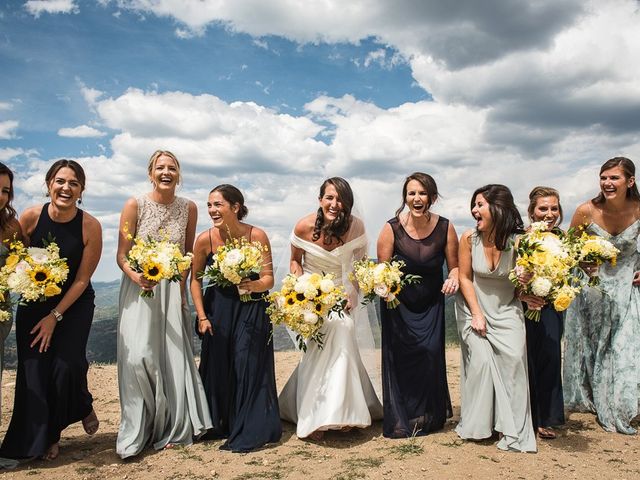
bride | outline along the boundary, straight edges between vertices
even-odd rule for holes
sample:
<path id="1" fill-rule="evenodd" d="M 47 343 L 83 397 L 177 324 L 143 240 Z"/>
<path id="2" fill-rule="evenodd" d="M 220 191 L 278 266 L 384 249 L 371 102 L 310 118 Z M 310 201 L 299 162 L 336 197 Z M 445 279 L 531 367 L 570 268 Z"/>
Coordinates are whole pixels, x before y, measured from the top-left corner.
<path id="1" fill-rule="evenodd" d="M 371 425 L 372 419 L 382 418 L 382 408 L 360 356 L 356 339 L 356 329 L 361 328 L 350 314 L 359 307 L 357 293 L 348 276 L 354 260 L 362 258 L 367 252 L 367 244 L 363 221 L 351 215 L 353 204 L 353 193 L 347 181 L 339 177 L 334 177 L 324 181 L 320 189 L 318 212 L 303 217 L 296 225 L 291 238 L 291 249 L 290 272 L 298 276 L 304 273 L 333 273 L 337 284 L 344 284 L 349 298 L 345 312 L 340 314 L 332 313 L 321 328 L 324 335 L 324 346 L 321 350 L 315 342 L 310 342 L 306 352 L 284 387 L 279 398 L 281 418 L 297 424 L 297 437 L 320 440 L 326 430 L 348 430 L 353 427 L 363 428 Z M 365 314 L 362 321 L 368 329 L 368 320 Z"/>

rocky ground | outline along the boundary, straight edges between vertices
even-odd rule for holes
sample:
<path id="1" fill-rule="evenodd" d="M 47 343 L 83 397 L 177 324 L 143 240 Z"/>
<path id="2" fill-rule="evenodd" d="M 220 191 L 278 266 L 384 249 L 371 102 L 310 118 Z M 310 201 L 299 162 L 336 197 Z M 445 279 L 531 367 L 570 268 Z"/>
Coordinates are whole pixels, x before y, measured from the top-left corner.
<path id="1" fill-rule="evenodd" d="M 204 442 L 188 447 L 159 451 L 148 450 L 133 460 L 122 461 L 115 453 L 114 447 L 119 419 L 119 408 L 116 366 L 92 364 L 89 375 L 90 386 L 95 398 L 95 408 L 101 420 L 100 430 L 94 437 L 87 437 L 80 424 L 69 427 L 63 434 L 60 457 L 52 462 L 34 461 L 15 470 L 2 473 L 3 478 L 11 479 L 45 475 L 50 479 L 135 479 L 139 478 L 170 479 L 340 479 L 344 480 L 361 479 L 476 478 L 537 479 L 640 479 L 640 440 L 635 436 L 607 433 L 600 428 L 592 415 L 571 413 L 557 440 L 538 441 L 538 454 L 505 453 L 498 450 L 493 441 L 462 442 L 453 431 L 459 414 L 459 352 L 452 348 L 447 353 L 450 386 L 454 409 L 454 418 L 449 421 L 443 431 L 425 437 L 403 440 L 390 440 L 382 437 L 380 421 L 365 430 L 346 433 L 329 432 L 321 442 L 314 443 L 297 439 L 294 425 L 285 423 L 282 441 L 278 444 L 249 454 L 236 454 L 218 450 L 219 442 Z M 2 380 L 2 423 L 0 430 L 2 436 L 10 418 L 15 372 L 7 371 Z M 278 388 L 283 386 L 298 360 L 298 353 L 280 352 L 276 354 Z"/>

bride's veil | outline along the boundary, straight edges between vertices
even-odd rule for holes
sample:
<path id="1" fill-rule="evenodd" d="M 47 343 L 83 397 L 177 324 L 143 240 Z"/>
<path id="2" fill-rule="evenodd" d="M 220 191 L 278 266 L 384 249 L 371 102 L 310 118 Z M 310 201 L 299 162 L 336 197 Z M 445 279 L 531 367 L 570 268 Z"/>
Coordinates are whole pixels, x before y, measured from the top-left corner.
<path id="1" fill-rule="evenodd" d="M 379 317 L 375 302 L 362 306 L 363 296 L 357 287 L 357 283 L 350 280 L 349 274 L 353 269 L 353 260 L 359 260 L 368 254 L 369 243 L 364 221 L 357 197 L 354 192 L 355 201 L 352 210 L 352 225 L 343 239 L 345 248 L 340 248 L 340 259 L 342 266 L 342 283 L 350 298 L 352 307 L 350 314 L 353 319 L 356 330 L 356 336 L 361 358 L 373 385 L 380 399 L 382 398 L 381 391 L 380 345 L 381 341 Z M 275 284 L 274 289 L 279 289 L 283 278 L 289 273 L 291 252 L 290 244 L 283 248 L 275 265 L 274 274 Z M 288 329 L 289 335 L 294 345 L 297 345 L 296 334 Z M 308 211 L 317 210 L 317 202 L 315 206 L 310 204 Z M 293 234 L 293 226 L 290 238 Z"/>

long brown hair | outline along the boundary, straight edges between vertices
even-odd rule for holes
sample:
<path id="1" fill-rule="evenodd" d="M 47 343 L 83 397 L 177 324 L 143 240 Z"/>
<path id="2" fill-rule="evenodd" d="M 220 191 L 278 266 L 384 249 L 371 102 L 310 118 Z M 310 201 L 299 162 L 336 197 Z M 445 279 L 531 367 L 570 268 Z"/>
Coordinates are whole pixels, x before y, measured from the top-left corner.
<path id="1" fill-rule="evenodd" d="M 353 207 L 354 199 L 352 190 L 348 182 L 344 179 L 340 177 L 333 177 L 324 181 L 320 188 L 319 199 L 322 199 L 328 185 L 334 186 L 342 206 L 341 210 L 333 221 L 324 226 L 324 215 L 321 207 L 318 208 L 312 239 L 316 242 L 323 234 L 323 243 L 327 245 L 331 244 L 335 238 L 338 243 L 343 243 L 342 237 L 346 234 L 351 225 L 351 212 Z"/>
<path id="2" fill-rule="evenodd" d="M 559 214 L 558 221 L 556 226 L 562 222 L 563 218 L 563 212 L 562 207 L 560 201 L 560 196 L 558 190 L 551 187 L 537 186 L 530 192 L 529 197 L 529 203 L 527 211 L 529 217 L 533 222 L 533 216 L 534 212 L 538 199 L 546 197 L 554 197 L 558 199 Z"/>
<path id="3" fill-rule="evenodd" d="M 509 188 L 500 184 L 490 184 L 479 188 L 474 192 L 471 198 L 471 205 L 470 209 L 473 210 L 477 195 L 482 194 L 488 203 L 493 222 L 493 226 L 490 234 L 494 234 L 496 248 L 501 251 L 505 250 L 508 245 L 509 238 L 512 234 L 524 232 L 524 225 L 522 219 L 514 201 L 513 196 Z"/>
<path id="4" fill-rule="evenodd" d="M 0 162 L 0 175 L 7 175 L 9 179 L 9 190 L 7 203 L 1 211 L 0 209 L 0 233 L 4 233 L 11 221 L 17 218 L 17 213 L 12 204 L 14 193 L 13 183 L 14 177 L 13 172 L 4 163 Z"/>
<path id="5" fill-rule="evenodd" d="M 623 171 L 624 175 L 627 180 L 632 177 L 635 177 L 635 164 L 629 158 L 623 157 L 615 157 L 606 161 L 602 166 L 600 170 L 600 176 L 605 171 L 619 166 Z M 626 198 L 636 202 L 640 202 L 640 193 L 638 190 L 637 184 L 635 181 L 632 186 L 627 189 Z M 590 201 L 595 205 L 602 205 L 605 201 L 604 193 L 600 192 L 596 197 Z"/>

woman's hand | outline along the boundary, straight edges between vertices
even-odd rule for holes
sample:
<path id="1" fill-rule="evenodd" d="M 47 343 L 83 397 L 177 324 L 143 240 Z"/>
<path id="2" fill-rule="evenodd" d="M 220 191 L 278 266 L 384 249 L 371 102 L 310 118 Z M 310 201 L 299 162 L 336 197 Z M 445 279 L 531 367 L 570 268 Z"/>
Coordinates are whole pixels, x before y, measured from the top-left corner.
<path id="1" fill-rule="evenodd" d="M 39 343 L 40 343 L 39 350 L 40 353 L 47 351 L 50 345 L 53 333 L 56 327 L 57 321 L 53 314 L 49 313 L 38 322 L 30 332 L 30 334 L 37 334 L 35 338 L 30 345 L 31 349 Z"/>
<path id="2" fill-rule="evenodd" d="M 523 286 L 524 286 L 530 283 L 530 282 L 533 277 L 533 273 L 522 270 L 517 276 L 518 283 Z"/>
<path id="3" fill-rule="evenodd" d="M 582 269 L 590 278 L 598 275 L 599 265 L 595 262 L 580 262 L 579 265 Z"/>
<path id="4" fill-rule="evenodd" d="M 486 320 L 483 314 L 472 314 L 471 319 L 471 327 L 475 332 L 481 336 L 486 337 Z"/>
<path id="5" fill-rule="evenodd" d="M 261 284 L 260 280 L 251 280 L 248 278 L 243 278 L 239 284 L 237 285 L 239 289 L 248 292 L 246 293 L 258 292 L 258 293 L 262 291 Z"/>
<path id="6" fill-rule="evenodd" d="M 203 319 L 198 319 L 198 330 L 201 335 L 208 333 L 209 335 L 213 335 L 213 330 L 211 322 L 207 319 Z"/>
<path id="7" fill-rule="evenodd" d="M 540 297 L 530 294 L 518 293 L 518 299 L 523 302 L 527 304 L 527 308 L 530 310 L 540 310 L 546 303 L 544 299 Z"/>
<path id="8" fill-rule="evenodd" d="M 130 273 L 130 279 L 139 286 L 140 286 L 142 290 L 149 291 L 153 290 L 153 289 L 159 282 L 149 280 L 145 277 L 143 273 L 135 272 Z"/>
<path id="9" fill-rule="evenodd" d="M 442 287 L 441 292 L 446 295 L 450 295 L 454 294 L 458 291 L 459 285 L 458 279 L 449 277 L 444 282 Z"/>
<path id="10" fill-rule="evenodd" d="M 352 302 L 350 296 L 348 296 L 347 299 L 344 309 L 346 313 L 350 313 L 350 312 L 352 309 Z"/>
<path id="11" fill-rule="evenodd" d="M 634 286 L 640 286 L 640 271 L 636 271 L 634 274 L 632 284 Z"/>

